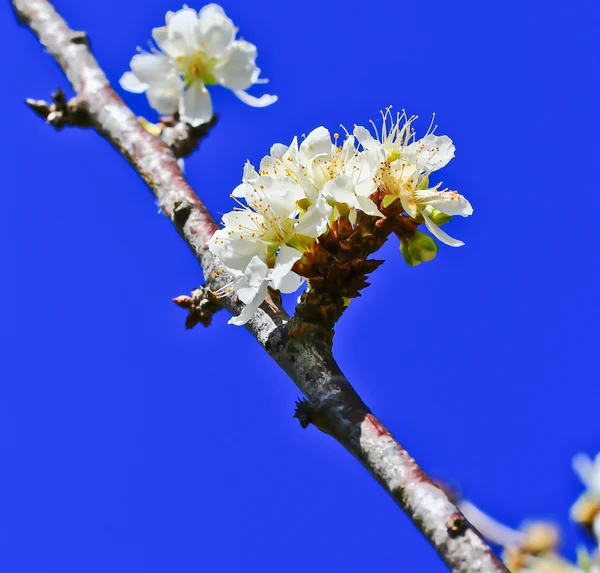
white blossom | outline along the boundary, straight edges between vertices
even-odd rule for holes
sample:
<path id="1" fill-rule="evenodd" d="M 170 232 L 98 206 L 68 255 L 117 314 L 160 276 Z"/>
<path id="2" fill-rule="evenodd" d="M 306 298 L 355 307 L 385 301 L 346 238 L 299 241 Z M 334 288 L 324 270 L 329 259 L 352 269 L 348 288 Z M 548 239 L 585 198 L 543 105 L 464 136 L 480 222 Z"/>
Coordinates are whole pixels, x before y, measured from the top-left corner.
<path id="1" fill-rule="evenodd" d="M 600 544 L 600 453 L 597 454 L 594 460 L 585 454 L 579 453 L 573 459 L 573 469 L 587 489 L 582 499 L 590 499 L 598 508 L 598 512 L 594 519 L 592 527 L 596 538 Z M 581 499 L 573 507 L 572 514 L 576 513 L 576 509 L 583 500 Z"/>
<path id="2" fill-rule="evenodd" d="M 293 140 L 289 147 L 281 144 L 274 145 L 271 150 L 271 154 L 261 161 L 260 172 L 271 177 L 293 179 L 301 186 L 310 200 L 314 200 L 319 196 L 324 196 L 336 203 L 342 203 L 349 207 L 355 220 L 356 210 L 361 210 L 370 215 L 383 216 L 369 196 L 377 190 L 377 183 L 373 176 L 378 164 L 374 158 L 357 150 L 354 137 L 348 136 L 341 146 L 337 145 L 339 135 L 334 133 L 333 142 L 329 131 L 323 127 L 318 127 L 311 132 L 298 147 L 297 137 Z"/>
<path id="3" fill-rule="evenodd" d="M 356 126 L 353 133 L 363 148 L 366 155 L 372 156 L 379 164 L 377 176 L 384 193 L 383 206 L 387 207 L 397 200 L 401 202 L 404 211 L 413 218 L 422 217 L 429 231 L 439 240 L 451 246 L 463 246 L 463 242 L 452 238 L 439 228 L 430 217 L 433 209 L 450 216 L 459 215 L 465 217 L 474 213 L 470 203 L 456 191 L 439 190 L 441 183 L 429 188 L 429 175 L 443 167 L 454 157 L 455 148 L 450 137 L 437 135 L 428 132 L 422 139 L 414 141 L 415 133 L 410 127 L 416 116 L 408 118 L 404 112 L 398 113 L 394 121 L 389 107 L 383 115 L 383 123 L 381 137 L 376 129 L 376 138 L 364 127 Z M 392 123 L 388 127 L 388 119 Z"/>
<path id="4" fill-rule="evenodd" d="M 196 126 L 209 121 L 213 112 L 210 94 L 206 86 L 219 85 L 231 89 L 238 98 L 249 105 L 256 107 L 264 107 L 277 101 L 277 96 L 264 95 L 258 99 L 244 91 L 254 84 L 267 81 L 259 78 L 260 70 L 256 66 L 257 49 L 254 45 L 244 40 L 235 40 L 237 29 L 218 4 L 209 4 L 197 12 L 187 6 L 176 12 L 167 13 L 165 26 L 153 29 L 152 35 L 160 51 L 137 54 L 131 61 L 131 70 L 122 76 L 120 83 L 125 90 L 136 93 L 146 93 L 150 105 L 161 114 L 172 114 L 179 111 L 182 120 Z"/>
<path id="5" fill-rule="evenodd" d="M 240 299 L 256 309 L 265 298 L 267 285 L 284 293 L 291 293 L 298 289 L 303 279 L 291 269 L 301 257 L 303 245 L 311 242 L 326 230 L 332 209 L 324 197 L 319 197 L 303 214 L 297 203 L 306 197 L 303 188 L 293 179 L 277 179 L 257 173 L 249 161 L 244 168 L 243 182 L 234 191 L 232 196 L 238 200 L 239 208 L 222 216 L 223 228 L 217 231 L 208 243 L 209 249 L 219 260 L 225 271 L 235 277 L 233 284 Z M 254 311 L 247 310 L 232 324 L 243 324 Z M 244 287 L 239 288 L 240 278 L 245 279 Z"/>
<path id="6" fill-rule="evenodd" d="M 229 269 L 223 273 L 229 280 L 226 285 L 213 294 L 220 296 L 235 294 L 245 306 L 239 315 L 231 318 L 227 324 L 242 325 L 246 324 L 260 305 L 264 300 L 268 291 L 268 287 L 272 280 L 272 272 L 268 267 L 265 262 L 255 255 L 250 261 L 244 271 Z"/>

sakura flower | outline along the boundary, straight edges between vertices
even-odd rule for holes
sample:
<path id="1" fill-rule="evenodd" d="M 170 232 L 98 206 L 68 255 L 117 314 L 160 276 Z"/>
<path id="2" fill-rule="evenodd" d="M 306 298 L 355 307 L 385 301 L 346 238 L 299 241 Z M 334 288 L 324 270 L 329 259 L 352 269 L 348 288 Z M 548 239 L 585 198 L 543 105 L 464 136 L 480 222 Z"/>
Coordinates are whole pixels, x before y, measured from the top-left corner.
<path id="1" fill-rule="evenodd" d="M 577 454 L 573 460 L 573 467 L 578 476 L 587 489 L 571 508 L 571 515 L 574 520 L 584 525 L 591 527 L 597 540 L 600 542 L 600 452 L 593 460 L 585 454 Z"/>
<path id="2" fill-rule="evenodd" d="M 230 319 L 227 324 L 242 325 L 246 324 L 266 297 L 269 284 L 272 278 L 272 272 L 268 267 L 265 262 L 255 255 L 250 261 L 244 271 L 232 270 L 228 270 L 226 274 L 231 280 L 220 289 L 213 293 L 217 296 L 229 295 L 234 293 L 245 306 L 239 315 Z"/>
<path id="3" fill-rule="evenodd" d="M 305 196 L 301 186 L 291 180 L 279 180 L 257 174 L 251 164 L 247 162 L 244 172 L 243 183 L 235 189 L 233 195 L 238 201 L 240 208 L 222 216 L 224 228 L 216 231 L 208 244 L 210 251 L 217 256 L 224 267 L 234 273 L 246 273 L 250 264 L 257 258 L 265 263 L 269 270 L 268 285 L 287 294 L 297 290 L 303 279 L 291 270 L 295 263 L 301 258 L 303 245 L 311 242 L 326 230 L 331 212 L 331 208 L 323 197 L 315 201 L 301 217 L 298 204 Z"/>
<path id="4" fill-rule="evenodd" d="M 362 126 L 355 127 L 354 135 L 365 150 L 365 154 L 373 156 L 379 163 L 378 178 L 380 182 L 380 187 L 384 192 L 383 207 L 387 207 L 399 199 L 405 212 L 413 218 L 422 217 L 428 229 L 439 240 L 453 247 L 462 246 L 464 243 L 449 236 L 434 222 L 432 215 L 437 211 L 449 216 L 459 215 L 465 217 L 471 215 L 473 210 L 469 202 L 456 191 L 439 190 L 440 184 L 429 187 L 429 175 L 443 167 L 454 157 L 455 148 L 450 138 L 446 136 L 438 136 L 428 132 L 421 140 L 413 141 L 415 133 L 410 127 L 416 116 L 408 118 L 405 113 L 397 114 L 395 122 L 391 117 L 390 107 L 383 116 L 383 124 L 381 136 L 376 132 L 377 140 Z M 391 125 L 386 124 L 391 120 Z"/>
<path id="5" fill-rule="evenodd" d="M 373 157 L 357 152 L 354 137 L 348 136 L 341 146 L 337 145 L 339 135 L 334 133 L 333 142 L 329 131 L 323 127 L 318 127 L 311 132 L 299 146 L 296 137 L 289 147 L 279 144 L 272 147 L 270 156 L 263 158 L 260 168 L 260 172 L 276 178 L 292 178 L 303 188 L 307 196 L 311 201 L 321 194 L 334 202 L 347 205 L 352 211 L 355 220 L 356 210 L 361 210 L 370 215 L 383 216 L 369 197 L 377 188 L 377 183 L 373 177 L 377 164 Z"/>
<path id="6" fill-rule="evenodd" d="M 235 39 L 237 30 L 218 4 L 209 4 L 201 9 L 199 13 L 187 7 L 174 13 L 167 12 L 165 26 L 154 29 L 152 35 L 160 51 L 137 54 L 131 61 L 131 70 L 122 76 L 120 83 L 125 90 L 136 93 L 146 93 L 150 105 L 161 114 L 172 114 L 179 111 L 181 119 L 195 127 L 208 121 L 212 115 L 212 103 L 207 86 L 220 85 L 232 90 L 236 96 L 245 103 L 254 107 L 265 107 L 277 101 L 277 96 L 264 95 L 258 99 L 244 91 L 254 84 L 267 81 L 259 79 L 260 70 L 256 66 L 257 49 L 252 43 Z"/>

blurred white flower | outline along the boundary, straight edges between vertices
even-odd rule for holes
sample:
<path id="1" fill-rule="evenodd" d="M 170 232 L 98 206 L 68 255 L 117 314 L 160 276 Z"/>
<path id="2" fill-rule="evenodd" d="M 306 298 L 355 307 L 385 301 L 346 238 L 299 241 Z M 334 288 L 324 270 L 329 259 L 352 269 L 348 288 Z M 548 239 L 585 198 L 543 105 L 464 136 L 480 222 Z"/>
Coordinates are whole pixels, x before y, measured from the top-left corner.
<path id="1" fill-rule="evenodd" d="M 174 13 L 169 11 L 166 16 L 166 26 L 154 29 L 152 35 L 160 51 L 138 54 L 131 59 L 131 70 L 121 77 L 120 84 L 125 90 L 136 93 L 146 93 L 150 105 L 161 114 L 172 114 L 179 111 L 181 119 L 195 127 L 210 120 L 213 112 L 210 94 L 206 86 L 221 85 L 232 90 L 243 102 L 255 107 L 265 107 L 277 101 L 277 96 L 264 95 L 258 99 L 244 91 L 254 84 L 267 81 L 259 78 L 260 70 L 256 66 L 257 49 L 252 43 L 235 39 L 237 30 L 218 4 L 209 4 L 201 9 L 199 13 L 187 7 Z"/>
<path id="2" fill-rule="evenodd" d="M 596 455 L 595 459 L 593 460 L 585 454 L 580 453 L 573 457 L 573 469 L 587 489 L 589 494 L 600 500 L 600 453 Z"/>
<path id="3" fill-rule="evenodd" d="M 594 460 L 585 454 L 580 453 L 573 457 L 573 469 L 587 489 L 571 508 L 571 515 L 574 520 L 578 522 L 591 527 L 598 542 L 600 543 L 600 453 L 596 455 Z"/>

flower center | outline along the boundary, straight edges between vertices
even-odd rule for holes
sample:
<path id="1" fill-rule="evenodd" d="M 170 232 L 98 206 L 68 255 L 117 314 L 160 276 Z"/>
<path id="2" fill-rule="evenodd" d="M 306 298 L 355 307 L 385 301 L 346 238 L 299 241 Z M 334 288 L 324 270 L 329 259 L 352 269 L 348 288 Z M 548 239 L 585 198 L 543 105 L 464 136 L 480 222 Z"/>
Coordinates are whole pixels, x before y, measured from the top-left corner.
<path id="1" fill-rule="evenodd" d="M 197 50 L 192 54 L 183 56 L 179 56 L 176 60 L 176 64 L 179 71 L 183 77 L 184 81 L 186 87 L 190 87 L 194 82 L 199 81 L 206 85 L 213 85 L 217 83 L 212 71 L 215 62 L 211 59 L 207 59 L 205 54 L 202 50 Z"/>

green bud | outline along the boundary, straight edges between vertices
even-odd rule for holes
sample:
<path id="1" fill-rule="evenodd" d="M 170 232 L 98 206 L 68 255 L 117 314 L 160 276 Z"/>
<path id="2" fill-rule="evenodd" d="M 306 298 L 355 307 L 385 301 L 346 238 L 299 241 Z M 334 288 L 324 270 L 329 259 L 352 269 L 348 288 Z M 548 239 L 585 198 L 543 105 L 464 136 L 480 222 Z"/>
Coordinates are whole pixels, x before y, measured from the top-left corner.
<path id="1" fill-rule="evenodd" d="M 437 254 L 438 248 L 436 241 L 430 236 L 417 230 L 413 236 L 407 239 L 408 247 L 407 245 L 408 254 L 415 260 L 421 262 L 427 262 L 433 260 Z"/>
<path id="2" fill-rule="evenodd" d="M 431 207 L 431 210 L 427 213 L 431 220 L 438 226 L 440 226 L 450 221 L 452 217 L 441 212 Z"/>
<path id="3" fill-rule="evenodd" d="M 406 263 L 411 266 L 418 266 L 421 262 L 414 259 L 414 257 L 410 254 L 409 249 L 409 241 L 403 238 L 400 244 L 400 250 L 403 257 Z"/>

